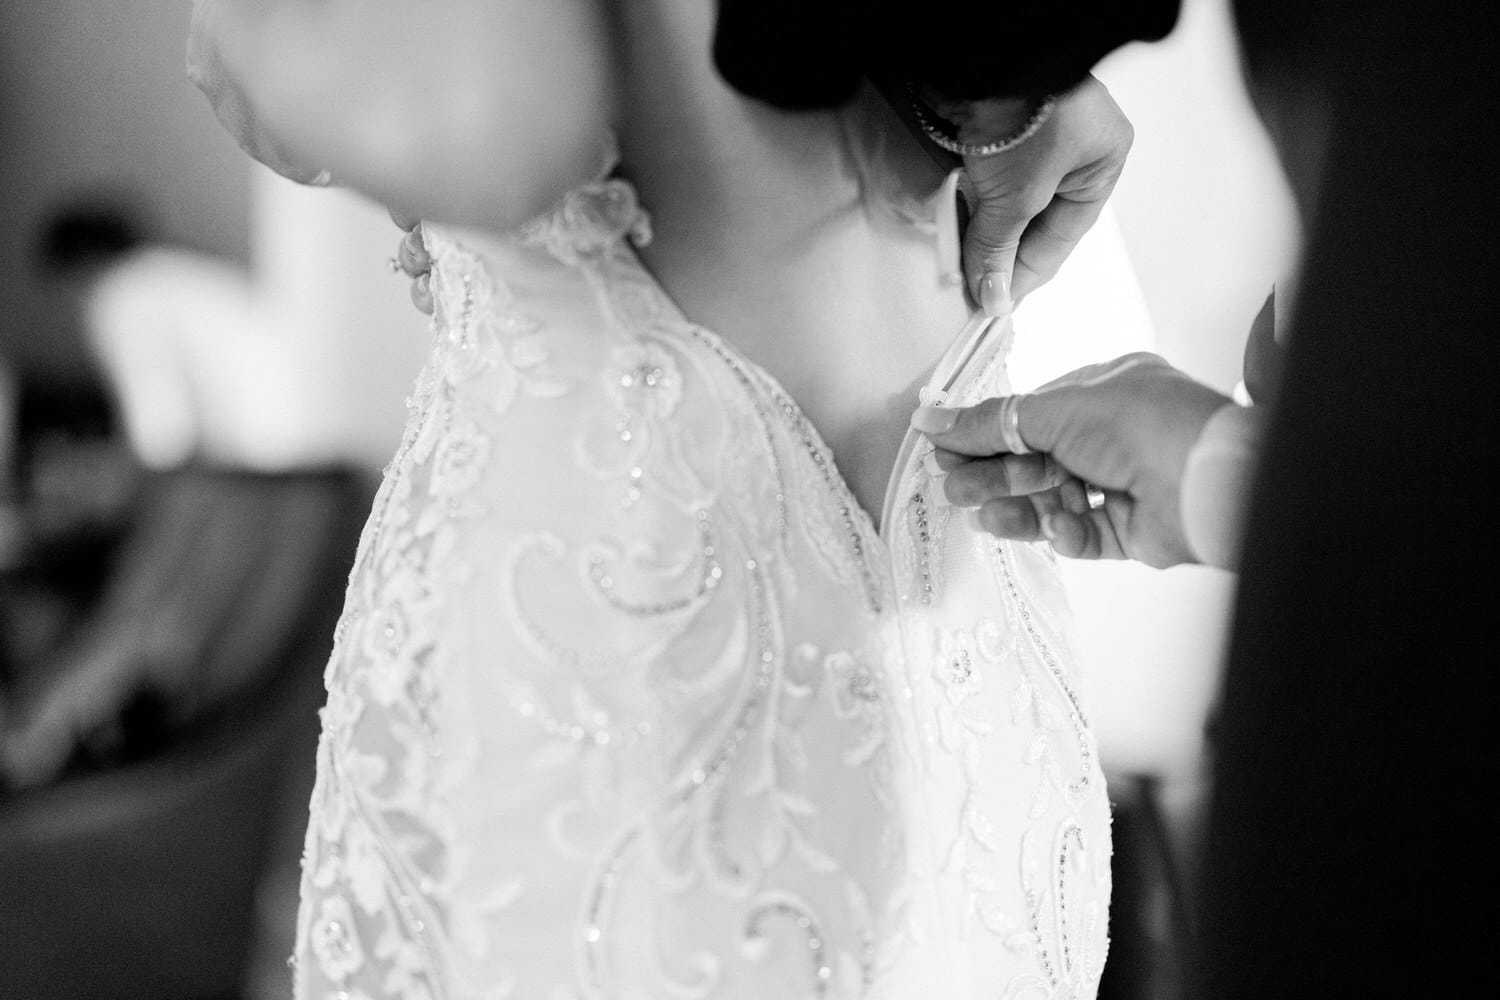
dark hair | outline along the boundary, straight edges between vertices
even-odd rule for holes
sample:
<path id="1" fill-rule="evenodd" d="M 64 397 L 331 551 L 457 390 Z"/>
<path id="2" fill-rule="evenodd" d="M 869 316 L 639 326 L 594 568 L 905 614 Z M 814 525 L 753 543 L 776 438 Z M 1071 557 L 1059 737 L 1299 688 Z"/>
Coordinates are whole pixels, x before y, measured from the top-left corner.
<path id="1" fill-rule="evenodd" d="M 42 274 L 57 274 L 90 268 L 114 260 L 143 242 L 143 236 L 137 223 L 129 211 L 109 202 L 89 200 L 69 204 L 55 211 L 43 224 L 34 244 L 34 266 Z"/>
<path id="2" fill-rule="evenodd" d="M 1158 40 L 1176 24 L 1180 0 L 1074 0 L 1065 6 L 1030 0 L 920 0 L 720 0 L 713 55 L 720 74 L 740 92 L 786 109 L 830 108 L 848 101 L 866 76 L 908 78 L 929 85 L 953 98 L 1034 97 L 1066 90 L 1080 82 L 1103 56 L 1131 40 Z"/>

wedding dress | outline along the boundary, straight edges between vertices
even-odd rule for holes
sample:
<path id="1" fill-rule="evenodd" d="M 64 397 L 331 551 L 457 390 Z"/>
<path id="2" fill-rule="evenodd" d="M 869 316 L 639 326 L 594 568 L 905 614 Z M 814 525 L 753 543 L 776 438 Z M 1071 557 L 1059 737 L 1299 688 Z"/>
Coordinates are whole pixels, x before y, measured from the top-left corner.
<path id="1" fill-rule="evenodd" d="M 548 216 L 507 237 L 431 229 L 435 308 L 431 356 L 409 404 L 409 423 L 361 541 L 331 662 L 303 875 L 296 967 L 298 997 L 379 998 L 892 998 L 1093 997 L 1106 955 L 1110 847 L 1108 803 L 1066 639 L 1066 606 L 1046 547 L 995 541 L 947 506 L 923 439 L 911 435 L 892 474 L 879 530 L 856 502 L 819 433 L 778 383 L 715 334 L 684 317 L 635 255 L 651 227 L 629 184 L 609 178 L 574 191 Z M 962 405 L 1006 391 L 1007 321 L 973 325 L 939 364 L 922 398 Z"/>

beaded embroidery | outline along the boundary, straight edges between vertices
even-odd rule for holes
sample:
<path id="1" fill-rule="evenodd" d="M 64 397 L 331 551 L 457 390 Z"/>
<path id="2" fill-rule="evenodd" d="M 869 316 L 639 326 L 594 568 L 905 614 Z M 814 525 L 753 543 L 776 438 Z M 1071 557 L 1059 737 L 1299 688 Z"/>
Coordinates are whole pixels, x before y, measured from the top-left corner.
<path id="1" fill-rule="evenodd" d="M 363 535 L 331 664 L 299 919 L 298 996 L 585 1000 L 776 995 L 784 987 L 812 997 L 904 997 L 915 981 L 946 996 L 944 982 L 987 981 L 1008 993 L 1086 996 L 1103 961 L 1108 829 L 1098 766 L 1042 579 L 1050 568 L 964 536 L 923 474 L 907 477 L 901 513 L 879 535 L 854 499 L 819 433 L 777 382 L 712 333 L 682 319 L 630 250 L 651 234 L 630 186 L 613 180 L 575 190 L 552 214 L 491 247 L 433 232 L 434 350 L 409 403 L 409 424 Z M 555 299 L 520 291 L 535 274 L 573 290 Z M 996 384 L 994 363 L 962 390 L 972 399 Z M 1030 812 L 1007 805 L 1030 783 Z M 1056 843 L 1046 863 L 1026 844 Z M 981 599 L 994 618 L 958 610 Z"/>

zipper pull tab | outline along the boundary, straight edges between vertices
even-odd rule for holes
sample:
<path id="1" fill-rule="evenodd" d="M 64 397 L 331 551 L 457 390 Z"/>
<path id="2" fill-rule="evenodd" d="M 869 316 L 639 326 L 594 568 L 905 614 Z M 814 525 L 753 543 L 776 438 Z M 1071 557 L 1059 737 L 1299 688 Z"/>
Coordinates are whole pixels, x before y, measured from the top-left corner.
<path id="1" fill-rule="evenodd" d="M 946 288 L 959 287 L 964 284 L 961 257 L 961 233 L 958 215 L 957 200 L 963 173 L 962 169 L 956 169 L 948 174 L 938 189 L 934 211 L 935 243 L 939 284 Z"/>

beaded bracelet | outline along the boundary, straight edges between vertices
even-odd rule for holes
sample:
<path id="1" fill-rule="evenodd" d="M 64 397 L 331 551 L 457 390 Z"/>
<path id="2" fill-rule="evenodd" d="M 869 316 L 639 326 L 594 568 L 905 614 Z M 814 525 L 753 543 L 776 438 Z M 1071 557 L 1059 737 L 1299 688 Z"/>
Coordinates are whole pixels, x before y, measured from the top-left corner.
<path id="1" fill-rule="evenodd" d="M 1055 107 L 1055 97 L 1048 96 L 1034 100 L 1027 120 L 1012 133 L 995 141 L 979 144 L 962 143 L 953 136 L 954 126 L 939 116 L 918 96 L 915 83 L 908 81 L 907 88 L 912 111 L 925 136 L 936 145 L 952 153 L 962 156 L 987 157 L 1015 148 L 1033 136 L 1050 117 Z"/>

